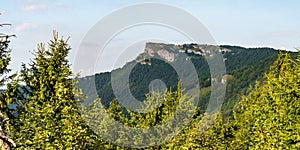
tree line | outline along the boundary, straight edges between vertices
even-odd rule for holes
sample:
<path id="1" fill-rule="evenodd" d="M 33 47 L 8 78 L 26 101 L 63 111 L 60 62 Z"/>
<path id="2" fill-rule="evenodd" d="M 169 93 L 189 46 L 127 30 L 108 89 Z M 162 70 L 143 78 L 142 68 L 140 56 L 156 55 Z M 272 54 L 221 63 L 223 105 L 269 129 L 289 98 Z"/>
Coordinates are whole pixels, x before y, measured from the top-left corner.
<path id="1" fill-rule="evenodd" d="M 54 32 L 52 40 L 46 44 L 40 43 L 34 52 L 34 59 L 28 64 L 23 64 L 20 73 L 8 76 L 11 51 L 9 47 L 10 35 L 4 35 L 0 37 L 0 64 L 1 86 L 6 85 L 6 90 L 0 94 L 1 101 L 0 132 L 0 143 L 4 149 L 131 149 L 119 146 L 100 138 L 98 131 L 105 135 L 123 142 L 132 142 L 131 137 L 143 142 L 144 138 L 140 137 L 126 136 L 126 131 L 120 131 L 114 128 L 110 128 L 111 122 L 104 118 L 99 125 L 93 124 L 97 130 L 92 130 L 89 124 L 99 117 L 99 105 L 101 100 L 94 101 L 92 105 L 88 106 L 77 105 L 82 94 L 80 89 L 76 88 L 78 76 L 73 74 L 70 68 L 70 64 L 67 58 L 71 48 L 68 44 L 68 39 L 60 38 L 57 32 Z M 233 111 L 233 119 L 223 118 L 221 112 L 206 116 L 199 110 L 195 111 L 188 124 L 176 135 L 161 144 L 142 148 L 143 149 L 300 149 L 300 81 L 300 54 L 295 58 L 291 58 L 289 54 L 282 52 L 270 68 L 269 72 L 265 73 L 262 81 L 249 88 L 249 93 L 241 98 L 235 105 Z M 123 108 L 116 99 L 110 102 L 110 106 L 106 111 L 115 120 L 127 126 L 137 128 L 148 128 L 162 123 L 170 117 L 177 117 L 173 112 L 183 103 L 191 97 L 184 95 L 179 82 L 176 89 L 169 89 L 162 93 L 147 94 L 145 103 L 155 103 L 162 99 L 163 103 L 154 111 L 139 114 Z M 157 138 L 147 138 L 154 141 L 165 133 L 157 131 Z M 212 125 L 206 124 L 205 120 L 215 118 Z M 79 109 L 86 109 L 87 114 L 80 114 Z M 115 134 L 105 134 L 110 132 L 104 129 L 113 130 Z M 176 124 L 164 128 L 173 128 Z M 130 143 L 135 148 L 136 143 Z"/>

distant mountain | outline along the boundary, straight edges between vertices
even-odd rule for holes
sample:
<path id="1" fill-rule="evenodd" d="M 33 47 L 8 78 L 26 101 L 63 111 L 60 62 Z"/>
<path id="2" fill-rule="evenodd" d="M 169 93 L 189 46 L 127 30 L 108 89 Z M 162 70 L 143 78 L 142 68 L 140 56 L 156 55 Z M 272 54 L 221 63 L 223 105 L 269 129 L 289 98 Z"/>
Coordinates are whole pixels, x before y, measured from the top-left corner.
<path id="1" fill-rule="evenodd" d="M 153 80 L 158 79 L 165 83 L 166 88 L 176 88 L 179 78 L 174 68 L 172 68 L 172 64 L 179 63 L 190 60 L 195 67 L 199 80 L 200 91 L 199 92 L 201 101 L 200 105 L 203 111 L 206 107 L 210 94 L 210 86 L 213 79 L 210 76 L 210 72 L 206 57 L 213 57 L 214 53 L 216 50 L 222 53 L 226 68 L 226 75 L 222 78 L 226 79 L 226 94 L 222 109 L 225 115 L 226 116 L 230 116 L 232 107 L 235 105 L 240 96 L 247 93 L 247 88 L 257 80 L 261 80 L 265 72 L 269 70 L 270 65 L 274 62 L 278 55 L 279 51 L 271 48 L 247 48 L 236 46 L 223 45 L 219 46 L 211 45 L 187 44 L 180 45 L 157 43 L 146 43 L 144 52 L 138 55 L 136 59 L 129 62 L 121 68 L 111 71 L 113 72 L 98 73 L 92 76 L 80 78 L 78 86 L 82 89 L 85 94 L 89 95 L 89 90 L 94 83 L 95 85 L 97 94 L 102 100 L 103 105 L 109 107 L 110 101 L 116 97 L 112 87 L 111 76 L 125 80 L 126 74 L 129 74 L 129 85 L 130 91 L 134 97 L 141 101 L 145 98 L 145 94 L 151 92 L 149 90 L 149 86 Z M 122 83 L 113 85 L 120 89 L 122 94 L 126 97 L 126 90 L 122 91 L 122 88 L 127 88 Z M 85 102 L 87 104 L 93 100 L 92 97 Z M 186 76 L 190 76 L 187 72 Z M 186 57 L 180 57 L 184 55 Z"/>

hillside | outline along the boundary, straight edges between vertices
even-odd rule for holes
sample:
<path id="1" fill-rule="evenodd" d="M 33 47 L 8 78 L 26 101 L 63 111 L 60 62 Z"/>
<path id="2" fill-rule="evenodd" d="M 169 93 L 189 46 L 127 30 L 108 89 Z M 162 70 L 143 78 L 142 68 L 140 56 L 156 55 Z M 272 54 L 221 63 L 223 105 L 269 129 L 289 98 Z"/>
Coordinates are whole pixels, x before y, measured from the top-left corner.
<path id="1" fill-rule="evenodd" d="M 186 59 L 191 60 L 198 74 L 201 91 L 199 92 L 201 101 L 200 104 L 201 110 L 205 110 L 210 94 L 210 90 L 211 82 L 210 71 L 205 57 L 211 57 L 213 50 L 219 50 L 223 55 L 226 68 L 226 79 L 226 93 L 224 103 L 222 109 L 225 116 L 231 116 L 232 108 L 241 95 L 246 94 L 249 86 L 254 84 L 255 81 L 262 79 L 264 73 L 268 71 L 271 64 L 274 62 L 278 55 L 279 51 L 271 48 L 247 48 L 236 46 L 223 45 L 219 46 L 208 45 L 188 44 L 179 45 L 158 43 L 146 43 L 144 52 L 138 55 L 136 59 L 128 63 L 121 68 L 111 71 L 113 72 L 98 73 L 93 76 L 80 78 L 78 86 L 88 95 L 86 88 L 87 89 L 91 88 L 91 83 L 95 82 L 96 89 L 98 97 L 102 99 L 102 104 L 109 108 L 109 104 L 115 97 L 111 83 L 111 74 L 115 75 L 121 78 L 130 70 L 129 83 L 130 91 L 134 97 L 141 101 L 145 99 L 145 94 L 150 92 L 149 87 L 152 80 L 159 79 L 164 82 L 167 88 L 176 89 L 179 77 L 171 64 L 177 63 L 185 60 L 181 60 L 181 55 L 187 55 Z M 88 103 L 92 101 L 91 98 L 84 103 Z M 125 85 L 119 84 L 120 88 Z M 293 52 L 292 55 L 296 55 Z"/>

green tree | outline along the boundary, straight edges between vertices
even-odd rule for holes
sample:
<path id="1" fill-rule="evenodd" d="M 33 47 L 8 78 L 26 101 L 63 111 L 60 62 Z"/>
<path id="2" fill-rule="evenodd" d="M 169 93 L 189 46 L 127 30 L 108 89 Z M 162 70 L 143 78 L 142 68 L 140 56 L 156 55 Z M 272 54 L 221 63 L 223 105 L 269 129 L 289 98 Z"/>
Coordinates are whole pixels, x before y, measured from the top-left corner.
<path id="1" fill-rule="evenodd" d="M 238 128 L 235 132 L 235 138 L 230 145 L 238 149 L 300 149 L 300 79 L 300 53 L 298 59 L 292 59 L 289 54 L 280 54 L 277 60 L 276 60 L 269 73 L 265 74 L 264 82 L 261 85 L 257 83 L 248 96 L 244 96 L 242 100 L 238 105 L 236 110 L 233 125 Z"/>
<path id="2" fill-rule="evenodd" d="M 124 108 L 119 104 L 117 98 L 110 102 L 110 106 L 107 111 L 109 116 L 102 115 L 104 110 L 99 107 L 100 101 L 98 100 L 94 100 L 90 107 L 86 108 L 84 115 L 89 125 L 99 134 L 103 135 L 107 138 L 116 139 L 116 142 L 132 142 L 132 137 L 140 141 L 138 142 L 154 142 L 168 133 L 163 133 L 165 132 L 172 131 L 182 124 L 179 123 L 186 122 L 192 118 L 182 118 L 182 115 L 177 116 L 174 112 L 179 111 L 182 113 L 187 113 L 187 111 L 194 111 L 187 108 L 183 109 L 183 106 L 189 105 L 190 99 L 187 95 L 182 94 L 182 91 L 180 83 L 177 84 L 177 90 L 173 91 L 171 90 L 167 90 L 162 93 L 153 91 L 151 94 L 146 94 L 146 98 L 144 101 L 147 107 L 146 109 L 150 109 L 152 107 L 157 108 L 152 111 L 145 113 L 139 113 L 133 112 Z M 160 145 L 157 145 L 145 148 L 146 149 L 170 149 L 187 147 L 194 148 L 199 148 L 199 144 L 197 143 L 196 136 L 199 137 L 197 133 L 198 133 L 198 118 L 192 121 L 192 123 L 185 128 L 183 130 L 180 134 Z M 157 131 L 149 133 L 145 130 L 147 137 L 141 137 L 136 134 L 128 135 L 129 132 L 124 131 L 120 131 L 111 124 L 115 123 L 106 117 L 110 117 L 126 126 L 137 128 L 148 128 L 159 124 L 164 123 L 171 117 L 179 117 L 181 122 L 176 122 L 176 124 L 172 124 L 164 126 L 164 129 L 157 129 Z M 111 143 L 101 141 L 101 148 L 112 149 L 128 149 L 126 148 L 117 146 Z M 130 143 L 131 147 L 138 143 Z M 194 139 L 194 142 L 190 144 L 187 142 L 192 142 Z M 189 136 L 190 133 L 193 133 L 193 135 Z M 189 132 L 191 128 L 192 132 Z M 109 130 L 110 132 L 106 131 Z"/>
<path id="3" fill-rule="evenodd" d="M 12 126 L 17 143 L 17 147 L 21 149 L 27 148 L 28 149 L 87 149 L 91 146 L 94 137 L 87 126 L 86 126 L 77 109 L 75 97 L 76 96 L 75 81 L 71 71 L 69 63 L 66 57 L 71 49 L 70 47 L 64 39 L 59 39 L 58 34 L 54 31 L 54 38 L 48 43 L 49 47 L 47 50 L 44 44 L 39 44 L 38 48 L 35 52 L 35 57 L 29 67 L 23 66 L 19 80 L 25 84 L 22 91 L 26 96 L 26 103 L 24 103 L 24 110 L 19 112 L 17 123 Z M 14 99 L 15 94 L 10 94 L 12 99 Z"/>
<path id="4" fill-rule="evenodd" d="M 0 144 L 3 150 L 4 149 L 11 149 L 12 146 L 15 146 L 15 144 L 13 140 L 9 138 L 8 133 L 7 122 L 9 121 L 10 115 L 8 112 L 9 111 L 8 107 L 8 103 L 9 103 L 5 97 L 5 94 L 2 92 L 4 91 L 0 91 Z M 10 54 L 11 50 L 9 47 L 10 40 L 9 38 L 15 35 L 7 35 L 0 33 L 0 87 L 4 86 L 6 82 L 8 79 L 7 74 L 10 70 L 8 67 L 9 64 L 11 59 Z M 5 25 L 10 25 L 8 24 L 0 24 L 0 28 L 1 27 Z"/>

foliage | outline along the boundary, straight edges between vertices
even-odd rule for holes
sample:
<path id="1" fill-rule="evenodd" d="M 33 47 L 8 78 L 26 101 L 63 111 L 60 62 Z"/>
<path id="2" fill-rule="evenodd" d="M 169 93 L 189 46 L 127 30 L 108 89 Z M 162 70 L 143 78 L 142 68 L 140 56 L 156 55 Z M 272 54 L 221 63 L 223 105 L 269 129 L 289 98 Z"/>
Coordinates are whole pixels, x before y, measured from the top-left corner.
<path id="1" fill-rule="evenodd" d="M 300 105 L 299 101 L 300 73 L 300 54 L 298 59 L 292 59 L 289 54 L 280 54 L 274 64 L 270 67 L 270 71 L 264 75 L 264 81 L 260 85 L 258 81 L 253 88 L 250 88 L 248 96 L 243 96 L 242 100 L 235 106 L 235 111 L 233 120 L 227 120 L 223 118 L 221 112 L 209 115 L 196 115 L 184 129 L 171 139 L 160 145 L 146 148 L 144 149 L 300 149 L 300 124 L 299 111 Z M 166 103 L 153 112 L 144 114 L 137 114 L 123 109 L 116 99 L 112 101 L 108 110 L 109 114 L 117 121 L 121 122 L 125 125 L 135 127 L 147 127 L 155 125 L 166 120 L 175 109 L 177 101 L 175 96 L 171 94 L 173 92 L 166 92 L 165 99 Z M 110 143 L 102 143 L 106 148 L 119 149 L 128 149 L 116 146 Z M 118 133 L 118 140 L 125 142 L 131 137 L 124 137 L 125 133 Z M 148 95 L 146 101 L 156 101 Z M 174 93 L 178 93 L 182 89 L 178 89 Z M 215 118 L 211 126 L 209 122 Z M 165 109 L 168 109 L 167 113 L 163 113 Z M 173 96 L 166 96 L 168 93 Z M 103 129 L 99 132 L 106 132 Z M 158 94 L 155 98 L 159 99 Z"/>
<path id="2" fill-rule="evenodd" d="M 126 109 L 121 106 L 115 98 L 111 103 L 107 111 L 109 115 L 109 117 L 129 127 L 140 128 L 144 128 L 146 129 L 165 122 L 165 121 L 171 117 L 182 117 L 182 116 L 174 114 L 175 109 L 179 107 L 180 109 L 179 103 L 186 103 L 188 98 L 181 93 L 181 86 L 179 85 L 177 90 L 173 92 L 169 90 L 162 93 L 152 92 L 151 94 L 147 94 L 145 102 L 148 106 L 159 106 L 152 111 L 145 113 L 137 113 Z M 83 113 L 88 123 L 94 130 L 98 134 L 110 139 L 115 139 L 116 142 L 124 142 L 128 145 L 135 146 L 140 146 L 135 143 L 130 143 L 132 142 L 131 138 L 139 139 L 143 144 L 145 140 L 146 141 L 154 144 L 162 135 L 166 134 L 168 128 L 180 126 L 180 123 L 164 127 L 164 129 L 159 129 L 151 133 L 145 133 L 148 137 L 141 137 L 137 134 L 128 135 L 127 129 L 119 131 L 119 129 L 114 126 L 114 122 L 110 119 L 103 116 L 103 108 L 99 108 L 100 101 L 95 100 L 91 106 L 85 109 L 85 113 Z M 117 148 L 121 149 L 122 148 L 109 143 L 102 143 L 104 147 L 117 149 Z M 188 110 L 179 109 L 180 113 L 187 112 Z M 162 146 L 154 146 L 151 148 L 158 148 Z M 180 122 L 185 122 L 185 121 L 179 118 Z M 107 130 L 114 131 L 113 132 L 107 132 Z M 159 102 L 163 99 L 162 103 Z M 150 109 L 149 107 L 145 109 Z"/>
<path id="3" fill-rule="evenodd" d="M 130 87 L 134 95 L 147 104 L 158 108 L 146 113 L 137 113 L 124 108 L 113 95 L 109 72 L 95 75 L 97 91 L 101 100 L 97 99 L 90 103 L 82 103 L 79 108 L 83 114 L 80 114 L 76 104 L 77 96 L 81 97 L 80 90 L 75 88 L 76 80 L 71 71 L 69 63 L 66 57 L 71 49 L 65 40 L 59 39 L 57 33 L 54 33 L 54 38 L 48 43 L 49 47 L 46 51 L 45 44 L 39 44 L 33 61 L 28 67 L 23 65 L 20 76 L 15 76 L 13 81 L 7 84 L 7 89 L 1 100 L 1 111 L 12 118 L 10 122 L 10 134 L 16 142 L 19 149 L 130 149 L 125 147 L 118 146 L 95 135 L 97 134 L 115 140 L 115 143 L 125 143 L 131 146 L 140 146 L 131 139 L 137 139 L 142 143 L 150 141 L 151 146 L 142 149 L 300 149 L 300 105 L 299 101 L 300 95 L 300 53 L 296 60 L 294 54 L 282 54 L 268 48 L 254 48 L 250 49 L 234 46 L 220 46 L 231 50 L 231 52 L 223 54 L 226 59 L 227 74 L 226 78 L 227 88 L 225 102 L 221 112 L 217 112 L 212 114 L 204 113 L 211 91 L 209 68 L 203 57 L 192 53 L 188 54 L 194 64 L 199 76 L 201 90 L 199 93 L 201 100 L 197 110 L 192 118 L 185 119 L 181 115 L 176 115 L 174 111 L 187 112 L 192 111 L 181 107 L 189 104 L 192 98 L 185 95 L 175 71 L 167 63 L 157 60 L 147 60 L 150 65 L 138 64 L 134 67 L 130 76 Z M 168 125 L 151 133 L 145 131 L 147 136 L 142 137 L 134 133 L 128 134 L 128 130 L 121 130 L 113 125 L 116 121 L 129 128 L 149 128 L 164 123 L 172 117 L 180 120 L 180 122 Z M 8 47 L 9 39 L 0 50 L 0 57 L 1 76 L 8 72 L 7 66 L 10 60 Z M 152 80 L 159 78 L 166 83 L 168 89 L 162 93 L 151 91 L 146 87 Z M 165 142 L 159 145 L 154 145 L 166 132 L 175 129 L 184 122 L 189 122 L 186 126 L 172 138 L 168 138 Z M 122 73 L 132 62 L 115 71 Z M 184 44 L 183 48 L 193 48 L 193 44 Z M 17 108 L 12 110 L 8 109 L 8 104 L 12 104 Z M 103 116 L 104 111 L 109 115 Z M 106 107 L 99 107 L 102 103 Z"/>
<path id="4" fill-rule="evenodd" d="M 50 48 L 46 50 L 45 44 L 39 44 L 36 52 L 35 50 L 35 57 L 29 67 L 23 66 L 19 80 L 26 86 L 20 87 L 16 86 L 19 84 L 10 84 L 7 91 L 13 93 L 7 93 L 8 98 L 14 100 L 16 95 L 15 91 L 19 88 L 22 88 L 22 91 L 26 100 L 23 107 L 11 127 L 14 135 L 15 140 L 19 149 L 86 149 L 90 147 L 94 138 L 85 124 L 78 111 L 76 105 L 75 97 L 76 95 L 74 78 L 72 78 L 72 74 L 68 60 L 66 58 L 71 49 L 64 39 L 58 39 L 58 34 L 54 32 L 54 38 L 48 44 Z"/>
<path id="5" fill-rule="evenodd" d="M 241 97 L 249 93 L 248 87 L 255 84 L 255 81 L 262 81 L 264 72 L 269 71 L 269 68 L 276 59 L 279 51 L 269 48 L 246 48 L 235 46 L 222 45 L 220 48 L 225 48 L 230 50 L 230 52 L 223 52 L 223 57 L 226 58 L 225 64 L 226 66 L 228 79 L 226 90 L 226 95 L 222 109 L 222 113 L 226 120 L 233 117 L 232 109 Z M 147 64 L 136 63 L 135 60 L 126 64 L 126 65 L 119 69 L 113 70 L 114 74 L 121 74 L 130 68 L 129 66 L 135 65 L 130 72 L 129 81 L 130 91 L 135 98 L 142 101 L 146 99 L 145 94 L 150 92 L 148 85 L 154 79 L 159 79 L 163 81 L 168 89 L 176 89 L 176 85 L 178 82 L 178 76 L 175 70 L 168 63 L 155 59 L 149 59 Z M 206 90 L 210 88 L 211 84 L 211 79 L 208 65 L 204 56 L 199 55 L 192 53 L 186 53 L 193 63 L 198 74 L 201 89 L 205 90 L 201 92 L 201 103 L 200 101 L 201 110 L 205 110 L 208 103 L 210 91 Z M 87 89 L 83 83 L 90 79 L 95 81 L 97 93 L 103 104 L 108 108 L 111 101 L 116 98 L 113 92 L 111 82 L 111 72 L 106 72 L 97 74 L 91 77 L 84 77 L 79 79 L 79 87 L 83 89 Z M 193 44 L 184 44 L 182 48 L 188 48 L 193 46 Z M 290 54 L 294 57 L 295 53 Z"/>
<path id="6" fill-rule="evenodd" d="M 15 144 L 13 140 L 9 138 L 8 133 L 9 135 L 9 131 L 7 125 L 7 124 L 9 120 L 12 116 L 10 115 L 9 110 L 8 104 L 10 103 L 6 98 L 4 92 L 0 92 L 0 144 L 3 150 L 4 149 L 10 149 L 10 148 L 15 146 Z M 15 36 L 13 35 L 8 35 L 0 33 L 0 87 L 4 86 L 8 79 L 7 74 L 10 70 L 8 67 L 9 64 L 11 59 L 10 54 L 11 50 L 9 47 L 10 41 L 10 37 Z M 0 24 L 0 28 L 4 25 L 9 25 L 7 24 Z"/>
<path id="7" fill-rule="evenodd" d="M 300 114 L 299 107 L 300 109 L 300 79 L 300 67 L 299 56 L 297 60 L 291 59 L 290 54 L 280 54 L 277 60 L 276 60 L 269 73 L 265 74 L 265 79 L 262 85 L 256 84 L 247 97 L 243 97 L 242 101 L 239 104 L 235 115 L 235 119 L 234 123 L 238 128 L 235 134 L 235 139 L 232 144 L 239 148 L 261 149 L 263 148 L 272 149 L 300 149 Z"/>
<path id="8" fill-rule="evenodd" d="M 1 35 L 0 38 L 0 77 L 1 77 L 0 81 L 0 85 L 1 87 L 5 85 L 5 83 L 7 80 L 8 79 L 6 74 L 11 70 L 7 68 L 11 59 L 10 54 L 11 50 L 9 48 L 9 44 L 10 42 L 9 37 L 8 35 L 4 35 L 0 34 Z M 3 97 L 2 91 L 0 94 L 1 98 L 0 107 L 1 105 L 1 112 L 5 111 L 7 110 L 2 110 L 6 108 L 7 108 L 7 104 Z"/>

